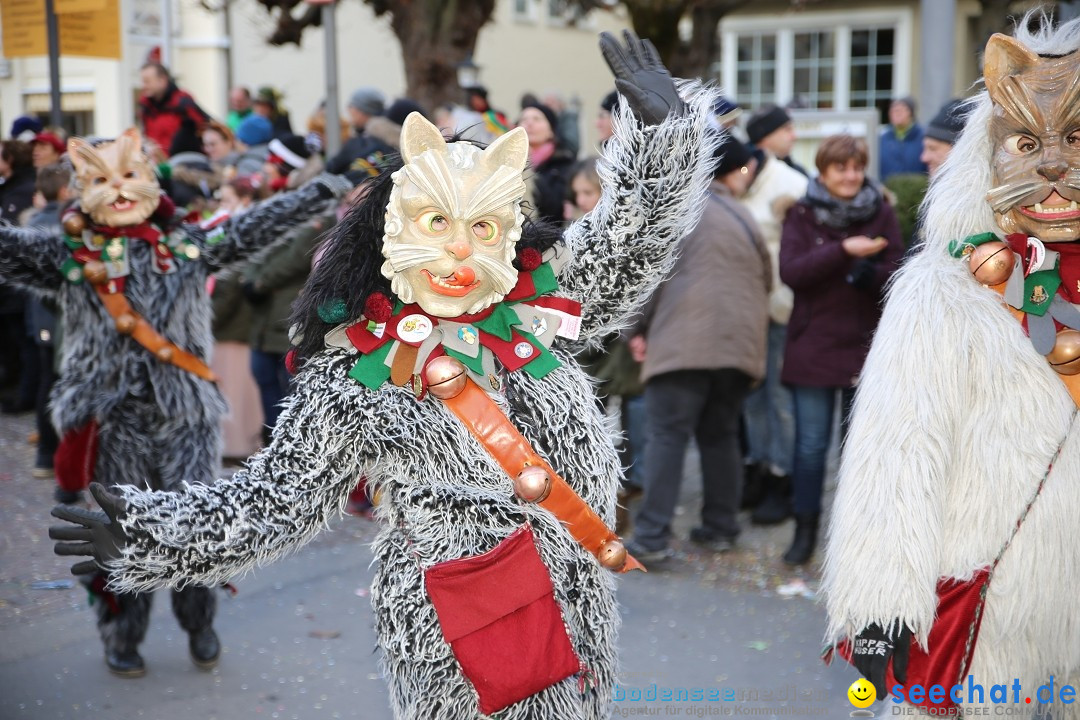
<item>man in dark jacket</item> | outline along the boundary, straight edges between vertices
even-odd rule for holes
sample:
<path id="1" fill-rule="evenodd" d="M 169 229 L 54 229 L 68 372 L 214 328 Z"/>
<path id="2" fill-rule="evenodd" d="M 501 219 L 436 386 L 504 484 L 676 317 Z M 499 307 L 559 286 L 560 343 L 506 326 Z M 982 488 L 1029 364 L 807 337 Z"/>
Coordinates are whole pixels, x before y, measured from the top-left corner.
<path id="1" fill-rule="evenodd" d="M 388 144 L 366 133 L 365 127 L 370 119 L 384 115 L 385 104 L 382 94 L 374 88 L 359 88 L 351 95 L 347 110 L 355 135 L 347 141 L 342 148 L 327 164 L 327 171 L 336 174 L 343 174 L 353 171 L 362 171 L 372 177 L 378 174 L 382 159 L 385 155 L 395 151 Z"/>
<path id="2" fill-rule="evenodd" d="M 185 151 L 201 151 L 201 132 L 210 118 L 198 105 L 190 94 L 178 88 L 165 67 L 159 63 L 151 62 L 141 67 L 142 94 L 139 99 L 139 115 L 145 136 L 152 140 L 169 156 Z"/>

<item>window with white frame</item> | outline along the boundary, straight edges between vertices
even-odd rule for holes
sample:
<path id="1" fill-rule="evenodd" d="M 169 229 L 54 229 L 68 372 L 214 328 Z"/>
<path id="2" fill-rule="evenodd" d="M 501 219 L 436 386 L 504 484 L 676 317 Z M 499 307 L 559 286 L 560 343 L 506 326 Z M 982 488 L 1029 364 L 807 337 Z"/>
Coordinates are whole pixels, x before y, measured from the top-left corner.
<path id="1" fill-rule="evenodd" d="M 785 105 L 792 102 L 807 108 L 845 111 L 850 109 L 876 107 L 884 112 L 891 97 L 908 92 L 911 72 L 912 18 L 909 9 L 845 12 L 801 13 L 780 18 L 773 16 L 728 16 L 721 25 L 721 58 L 719 73 L 722 84 L 740 105 L 751 110 L 769 103 Z"/>

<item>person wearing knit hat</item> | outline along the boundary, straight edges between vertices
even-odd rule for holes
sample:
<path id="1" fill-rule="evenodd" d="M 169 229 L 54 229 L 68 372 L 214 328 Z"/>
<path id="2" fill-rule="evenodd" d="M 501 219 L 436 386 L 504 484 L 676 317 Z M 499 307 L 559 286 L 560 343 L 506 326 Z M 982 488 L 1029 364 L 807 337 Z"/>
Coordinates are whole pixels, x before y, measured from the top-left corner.
<path id="1" fill-rule="evenodd" d="M 66 150 L 64 143 L 57 135 L 51 132 L 41 132 L 33 137 L 32 145 L 33 165 L 37 169 L 59 162 Z"/>
<path id="2" fill-rule="evenodd" d="M 700 469 L 705 499 L 700 512 L 700 523 L 689 531 L 689 541 L 713 553 L 732 551 L 740 531 L 739 511 L 743 464 L 739 442 L 739 419 L 743 399 L 753 384 L 765 376 L 768 294 L 772 277 L 768 252 L 753 218 L 739 201 L 755 174 L 756 162 L 750 150 L 727 132 L 713 156 L 717 160 L 704 213 L 694 230 L 680 241 L 680 253 L 675 265 L 631 330 L 630 348 L 636 360 L 643 361 L 641 377 L 645 384 L 645 414 L 649 433 L 643 471 L 644 493 L 627 549 L 634 557 L 647 557 L 658 564 L 671 555 L 672 524 L 683 479 L 682 468 L 689 438 L 694 437 L 700 451 Z"/>
<path id="3" fill-rule="evenodd" d="M 282 139 L 276 138 L 272 139 L 268 145 L 269 155 L 264 166 L 264 171 L 272 191 L 276 192 L 286 188 L 290 173 L 303 167 L 311 156 L 311 152 L 304 138 L 298 135 L 291 135 Z"/>
<path id="4" fill-rule="evenodd" d="M 13 121 L 11 129 L 11 138 L 25 142 L 31 142 L 35 136 L 43 130 L 43 123 L 37 118 L 32 116 L 24 115 L 18 117 Z"/>
<path id="5" fill-rule="evenodd" d="M 259 88 L 252 102 L 253 114 L 261 115 L 270 121 L 272 128 L 272 137 L 280 139 L 294 134 L 292 129 L 288 111 L 282 103 L 283 97 L 281 92 L 269 85 Z"/>
<path id="6" fill-rule="evenodd" d="M 534 174 L 533 179 L 532 199 L 538 216 L 549 222 L 560 223 L 564 218 L 563 203 L 569 188 L 571 171 L 575 161 L 574 155 L 560 141 L 557 134 L 558 120 L 556 113 L 549 107 L 539 102 L 528 102 L 524 103 L 518 125 L 526 131 L 529 147 L 529 163 Z"/>
<path id="7" fill-rule="evenodd" d="M 926 164 L 930 178 L 934 177 L 947 156 L 964 126 L 965 118 L 965 101 L 954 99 L 946 103 L 928 124 L 923 137 L 923 146 L 920 160 Z"/>
<path id="8" fill-rule="evenodd" d="M 358 134 L 362 133 L 363 129 L 370 118 L 383 115 L 385 111 L 385 100 L 383 94 L 375 88 L 369 87 L 361 87 L 354 91 L 350 97 L 347 108 L 350 124 Z"/>
<path id="9" fill-rule="evenodd" d="M 892 175 L 902 173 L 927 173 L 927 165 L 920 160 L 923 146 L 923 128 L 915 120 L 916 104 L 912 97 L 902 97 L 892 100 L 888 111 L 889 125 L 882 133 L 880 138 L 879 171 L 880 180 L 884 182 Z"/>
<path id="10" fill-rule="evenodd" d="M 601 145 L 607 141 L 613 134 L 612 121 L 611 119 L 614 108 L 618 101 L 618 92 L 613 90 L 602 99 L 596 121 L 596 128 L 598 136 L 598 141 Z"/>
<path id="11" fill-rule="evenodd" d="M 742 114 L 742 108 L 735 102 L 726 97 L 720 96 L 714 106 L 714 115 L 718 128 L 731 128 Z"/>
<path id="12" fill-rule="evenodd" d="M 809 174 L 790 157 L 797 137 L 791 117 L 784 108 L 774 105 L 765 105 L 751 115 L 746 124 L 746 131 L 750 143 L 767 151 L 804 175 Z"/>
<path id="13" fill-rule="evenodd" d="M 257 113 L 252 113 L 243 119 L 237 128 L 235 135 L 236 139 L 250 148 L 267 144 L 273 138 L 273 128 L 269 119 Z"/>

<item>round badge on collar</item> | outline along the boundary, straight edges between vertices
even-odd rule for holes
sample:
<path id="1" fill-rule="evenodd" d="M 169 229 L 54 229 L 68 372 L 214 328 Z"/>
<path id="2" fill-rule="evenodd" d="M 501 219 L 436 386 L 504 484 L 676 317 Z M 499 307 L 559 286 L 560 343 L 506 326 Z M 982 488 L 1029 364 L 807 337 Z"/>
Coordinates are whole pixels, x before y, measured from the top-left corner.
<path id="1" fill-rule="evenodd" d="M 467 344 L 472 345 L 476 343 L 478 338 L 476 330 L 470 326 L 464 326 L 458 329 L 458 338 Z"/>
<path id="2" fill-rule="evenodd" d="M 396 330 L 398 337 L 403 341 L 412 343 L 421 342 L 427 338 L 431 333 L 433 328 L 431 321 L 427 316 L 420 314 L 411 314 L 401 319 L 398 324 Z"/>
<path id="3" fill-rule="evenodd" d="M 547 330 L 547 320 L 539 316 L 534 316 L 531 322 L 531 331 L 533 335 L 543 335 Z"/>
<path id="4" fill-rule="evenodd" d="M 532 356 L 534 352 L 534 348 L 527 342 L 519 342 L 514 349 L 515 354 L 520 358 L 524 359 Z"/>

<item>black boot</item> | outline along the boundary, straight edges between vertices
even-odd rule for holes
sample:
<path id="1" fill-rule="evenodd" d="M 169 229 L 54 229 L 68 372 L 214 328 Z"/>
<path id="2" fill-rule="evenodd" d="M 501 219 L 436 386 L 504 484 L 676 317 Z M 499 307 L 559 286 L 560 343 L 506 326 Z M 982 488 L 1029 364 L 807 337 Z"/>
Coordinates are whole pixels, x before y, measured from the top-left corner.
<path id="1" fill-rule="evenodd" d="M 146 671 L 144 662 L 136 649 L 122 650 L 106 648 L 105 657 L 109 669 L 114 675 L 131 678 L 144 676 Z"/>
<path id="2" fill-rule="evenodd" d="M 751 516 L 751 522 L 756 525 L 775 525 L 783 522 L 791 516 L 791 478 L 786 475 L 776 475 L 769 470 L 765 480 L 767 491 L 764 499 L 754 510 Z"/>
<path id="3" fill-rule="evenodd" d="M 796 517 L 796 524 L 794 538 L 791 546 L 783 556 L 783 560 L 786 564 L 794 566 L 807 563 L 813 554 L 816 545 L 817 533 L 820 515 L 819 513 L 798 513 Z"/>
<path id="4" fill-rule="evenodd" d="M 744 465 L 744 479 L 741 506 L 742 511 L 756 508 L 764 499 L 768 490 L 768 482 L 769 472 L 767 466 L 753 462 L 749 462 Z"/>
<path id="5" fill-rule="evenodd" d="M 199 669 L 208 670 L 216 666 L 218 662 L 221 648 L 219 640 L 215 632 L 211 627 L 189 633 L 189 649 L 192 661 Z"/>

